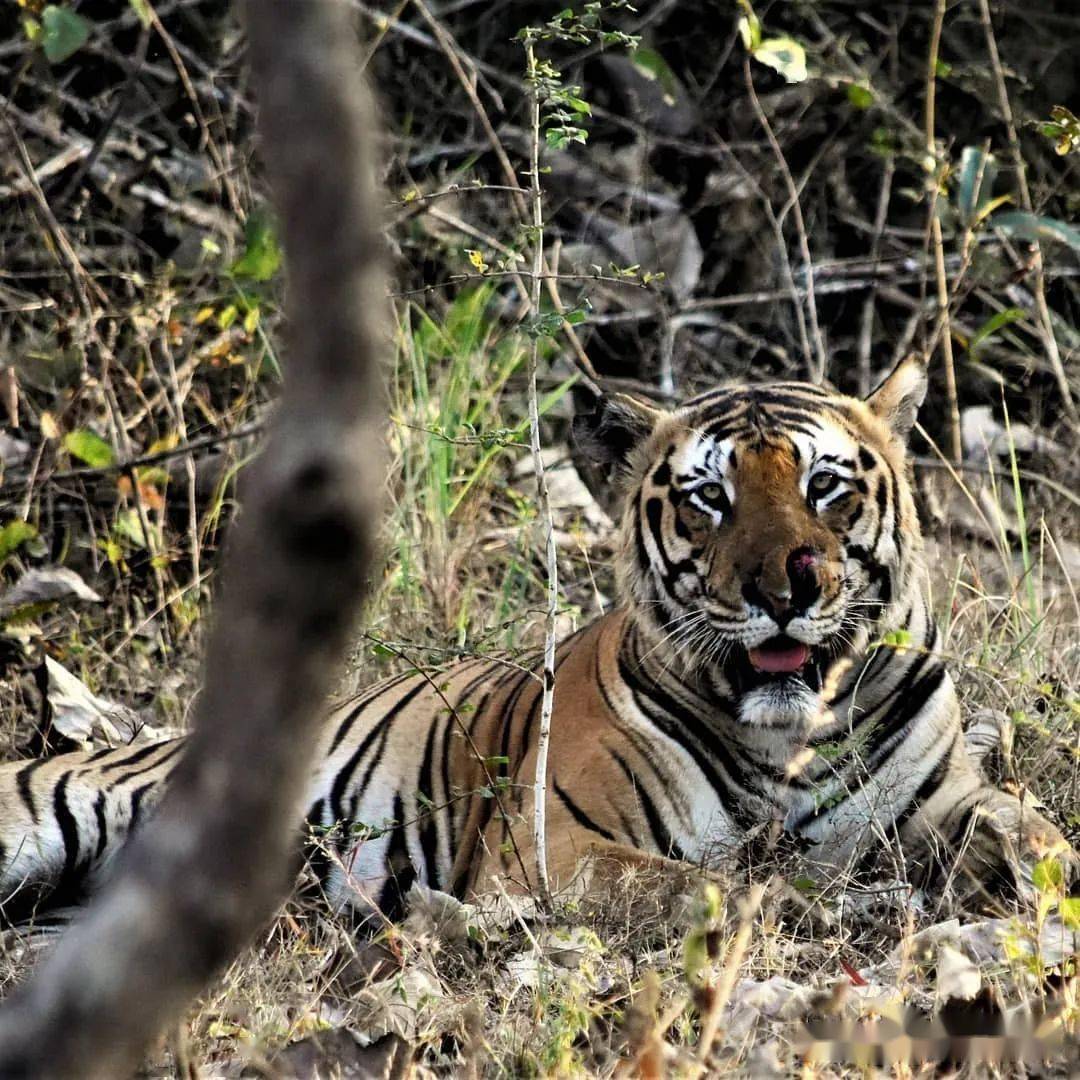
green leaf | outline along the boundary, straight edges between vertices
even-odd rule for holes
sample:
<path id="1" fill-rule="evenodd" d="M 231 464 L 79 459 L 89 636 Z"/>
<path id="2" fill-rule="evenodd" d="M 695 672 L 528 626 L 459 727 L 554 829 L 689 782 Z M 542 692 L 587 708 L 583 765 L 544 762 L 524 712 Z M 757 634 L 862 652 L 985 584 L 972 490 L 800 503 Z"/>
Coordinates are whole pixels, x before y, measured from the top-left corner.
<path id="1" fill-rule="evenodd" d="M 152 23 L 152 12 L 148 0 L 129 0 L 130 5 L 144 28 L 149 28 Z"/>
<path id="2" fill-rule="evenodd" d="M 74 457 L 93 468 L 106 468 L 115 462 L 115 453 L 110 444 L 92 431 L 85 429 L 77 429 L 65 435 L 63 441 L 64 448 Z"/>
<path id="3" fill-rule="evenodd" d="M 753 52 L 754 58 L 782 75 L 788 83 L 800 83 L 806 81 L 808 76 L 805 50 L 801 44 L 791 37 L 783 36 L 763 40 Z"/>
<path id="4" fill-rule="evenodd" d="M 680 86 L 677 78 L 668 63 L 659 52 L 648 48 L 639 48 L 631 54 L 631 59 L 634 65 L 644 77 L 659 84 L 667 101 L 672 104 L 678 96 Z"/>
<path id="5" fill-rule="evenodd" d="M 974 353 L 978 346 L 985 340 L 1003 327 L 1026 317 L 1027 313 L 1024 309 L 1012 307 L 996 313 L 984 322 L 972 335 L 967 346 L 969 353 Z"/>
<path id="6" fill-rule="evenodd" d="M 147 538 L 137 510 L 130 508 L 119 513 L 114 524 L 113 532 L 116 537 L 126 540 L 137 548 L 143 549 L 147 548 Z"/>
<path id="7" fill-rule="evenodd" d="M 708 954 L 705 934 L 697 930 L 690 933 L 686 938 L 683 945 L 683 961 L 685 978 L 691 986 L 696 985 L 700 980 L 704 969 L 708 961 Z"/>
<path id="8" fill-rule="evenodd" d="M 1080 253 L 1080 230 L 1057 219 L 1024 211 L 1011 211 L 1006 213 L 998 214 L 991 219 L 991 223 L 1004 231 L 1007 235 L 1030 241 L 1046 239 L 1064 242 L 1076 251 Z"/>
<path id="9" fill-rule="evenodd" d="M 1037 862 L 1032 871 L 1032 880 L 1035 887 L 1040 893 L 1060 890 L 1064 882 L 1064 873 L 1061 863 L 1052 856 L 1047 856 Z"/>
<path id="10" fill-rule="evenodd" d="M 969 224 L 976 218 L 976 212 L 990 197 L 997 174 L 997 164 L 993 155 L 985 152 L 982 147 L 968 146 L 962 150 L 957 193 L 957 204 L 962 220 Z"/>
<path id="11" fill-rule="evenodd" d="M 1075 931 L 1080 931 L 1080 897 L 1068 897 L 1062 899 L 1059 904 L 1059 911 L 1063 922 L 1066 927 Z"/>
<path id="12" fill-rule="evenodd" d="M 272 214 L 263 207 L 252 212 L 245 224 L 245 252 L 232 266 L 232 273 L 238 277 L 246 277 L 259 282 L 267 281 L 276 273 L 282 263 L 282 252 L 278 241 L 276 227 Z"/>
<path id="13" fill-rule="evenodd" d="M 51 63 L 61 63 L 74 54 L 88 40 L 91 25 L 81 16 L 67 8 L 54 5 L 49 5 L 44 8 L 41 18 L 42 33 L 41 42 L 45 57 Z"/>
<path id="14" fill-rule="evenodd" d="M 848 83 L 846 90 L 847 98 L 850 104 L 855 108 L 859 110 L 865 110 L 870 108 L 874 102 L 874 95 L 870 89 L 857 83 Z"/>
<path id="15" fill-rule="evenodd" d="M 740 0 L 740 5 L 744 10 L 745 14 L 738 20 L 737 28 L 745 48 L 752 53 L 757 49 L 761 42 L 761 23 L 746 0 Z"/>
<path id="16" fill-rule="evenodd" d="M 37 536 L 37 530 L 32 524 L 19 519 L 15 519 L 0 527 L 0 563 L 7 559 L 7 557 L 14 553 L 23 545 Z"/>

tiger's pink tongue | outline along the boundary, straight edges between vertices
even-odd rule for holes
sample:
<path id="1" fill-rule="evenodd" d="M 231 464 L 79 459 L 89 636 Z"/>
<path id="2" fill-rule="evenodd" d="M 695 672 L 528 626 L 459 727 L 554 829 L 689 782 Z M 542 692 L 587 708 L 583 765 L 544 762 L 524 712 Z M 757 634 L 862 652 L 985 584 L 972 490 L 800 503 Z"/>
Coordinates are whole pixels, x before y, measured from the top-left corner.
<path id="1" fill-rule="evenodd" d="M 788 673 L 800 670 L 809 659 L 811 649 L 804 643 L 794 643 L 789 647 L 774 649 L 750 648 L 748 653 L 751 664 L 759 671 L 769 673 Z"/>

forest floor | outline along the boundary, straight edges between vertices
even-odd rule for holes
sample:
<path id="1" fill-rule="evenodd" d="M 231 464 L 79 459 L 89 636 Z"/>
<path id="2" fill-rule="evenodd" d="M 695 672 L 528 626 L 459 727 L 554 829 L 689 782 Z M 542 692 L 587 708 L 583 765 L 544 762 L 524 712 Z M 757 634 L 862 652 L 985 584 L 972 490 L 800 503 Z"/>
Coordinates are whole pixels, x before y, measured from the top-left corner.
<path id="1" fill-rule="evenodd" d="M 709 3 L 602 4 L 604 27 L 641 37 L 635 48 L 560 23 L 540 45 L 562 77 L 569 119 L 546 120 L 544 246 L 554 277 L 541 312 L 530 312 L 517 273 L 530 241 L 510 193 L 530 151 L 520 27 L 557 18 L 557 5 L 413 2 L 387 13 L 357 2 L 386 130 L 387 237 L 396 258 L 385 563 L 341 687 L 343 694 L 402 668 L 495 651 L 529 653 L 543 642 L 545 567 L 527 437 L 526 360 L 532 334 L 541 340 L 541 407 L 559 553 L 560 634 L 589 620 L 613 603 L 611 505 L 593 499 L 566 440 L 584 353 L 608 383 L 665 401 L 729 379 L 823 376 L 845 391 L 863 391 L 908 349 L 933 351 L 933 388 L 912 453 L 932 572 L 931 593 L 971 737 L 995 783 L 1034 792 L 1074 842 L 1080 842 L 1080 455 L 1078 451 L 1080 126 L 1057 106 L 1080 100 L 1080 19 L 1069 5 L 960 4 L 948 13 L 934 60 L 932 7 L 856 11 L 844 1 L 763 8 L 739 30 L 734 12 L 702 50 Z M 240 28 L 221 0 L 88 0 L 53 6 L 27 2 L 0 12 L 4 93 L 0 168 L 0 736 L 8 759 L 183 731 L 195 696 L 221 541 L 289 358 L 281 352 L 282 253 L 262 195 Z M 951 1006 L 970 1031 L 1005 1021 L 1029 1031 L 1048 1007 L 1041 1035 L 1051 1064 L 984 1068 L 985 1075 L 1076 1076 L 1080 1019 L 1076 915 L 1048 879 L 1034 907 L 915 894 L 899 879 L 859 893 L 779 863 L 708 873 L 677 865 L 625 873 L 599 902 L 563 899 L 551 915 L 501 896 L 480 907 L 417 894 L 409 918 L 368 943 L 314 902 L 292 901 L 152 1055 L 148 1076 L 521 1075 L 868 1075 L 876 1042 L 902 1057 L 905 1010 Z M 50 935 L 11 930 L 3 939 L 5 988 L 21 975 Z M 951 343 L 956 399 L 939 344 Z"/>

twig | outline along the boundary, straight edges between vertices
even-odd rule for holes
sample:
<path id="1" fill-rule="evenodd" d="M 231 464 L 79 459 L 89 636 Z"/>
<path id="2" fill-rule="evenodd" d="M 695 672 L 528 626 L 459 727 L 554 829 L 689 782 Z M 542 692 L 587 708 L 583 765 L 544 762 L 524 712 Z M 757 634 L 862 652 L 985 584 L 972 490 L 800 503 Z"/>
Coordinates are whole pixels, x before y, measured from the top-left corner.
<path id="1" fill-rule="evenodd" d="M 571 333 L 566 336 L 575 354 L 577 367 L 582 376 L 582 380 L 593 393 L 599 394 L 602 390 L 603 378 L 595 369 L 576 333 Z M 562 315 L 565 309 L 558 287 L 561 240 L 557 239 L 554 244 L 551 265 L 552 273 L 544 278 L 547 291 L 556 311 Z M 564 320 L 563 328 L 570 324 Z"/>
<path id="2" fill-rule="evenodd" d="M 534 786 L 534 813 L 533 832 L 540 899 L 547 909 L 552 905 L 547 869 L 546 822 L 547 765 L 555 687 L 556 624 L 558 609 L 558 563 L 550 498 L 541 448 L 537 380 L 539 353 L 539 336 L 534 333 L 530 347 L 528 377 L 528 404 L 530 424 L 530 443 L 538 497 L 538 512 L 546 534 L 547 605 L 545 623 L 543 681 Z M 529 301 L 534 318 L 539 314 L 544 261 L 543 204 L 540 183 L 540 102 L 534 46 L 532 40 L 527 38 L 524 43 L 528 80 L 532 89 L 529 100 L 531 133 L 529 183 L 531 207 L 533 269 Z"/>
<path id="3" fill-rule="evenodd" d="M 475 111 L 512 194 L 512 199 L 520 221 L 525 222 L 529 220 L 529 208 L 525 195 L 517 180 L 517 175 L 480 99 L 473 81 L 468 76 L 463 65 L 467 61 L 475 72 L 478 66 L 469 60 L 443 25 L 435 18 L 423 0 L 412 0 L 415 6 L 429 27 L 468 97 Z M 576 357 L 580 357 L 584 352 L 573 326 L 564 320 L 561 327 L 564 336 L 570 341 Z M 550 272 L 545 262 L 542 244 L 539 264 L 534 263 L 533 277 Z M 518 284 L 523 297 L 528 304 L 528 295 L 519 277 Z M 533 308 L 534 314 L 539 312 L 538 303 Z M 590 377 L 587 369 L 582 373 Z"/>
<path id="4" fill-rule="evenodd" d="M 127 473 L 134 469 L 155 465 L 191 453 L 258 434 L 263 430 L 263 423 L 253 422 L 228 431 L 197 438 L 162 451 L 117 461 L 104 466 L 86 466 L 52 473 L 43 478 L 43 482 L 59 483 L 79 479 L 88 479 L 116 473 Z M 25 486 L 30 481 L 6 477 L 5 486 Z"/>
<path id="5" fill-rule="evenodd" d="M 402 647 L 365 632 L 363 636 L 403 660 L 420 675 L 440 700 L 443 707 L 458 729 L 483 773 L 484 784 L 491 793 L 498 812 L 504 822 L 510 823 L 510 814 L 503 800 L 499 783 L 491 771 L 488 758 L 483 755 L 474 739 L 469 725 L 463 720 L 459 711 L 449 699 L 440 683 L 412 656 Z M 507 835 L 525 883 L 529 883 L 529 875 L 512 829 L 507 827 Z M 515 670 L 524 671 L 520 665 L 508 664 Z M 525 671 L 531 677 L 535 677 L 532 672 Z"/>
<path id="6" fill-rule="evenodd" d="M 186 94 L 199 127 L 201 141 L 219 171 L 219 180 L 233 212 L 238 216 L 243 216 L 243 207 L 229 173 L 229 169 L 211 132 L 201 107 L 198 96 L 177 45 L 165 27 L 153 5 L 147 1 L 146 7 L 149 13 L 151 23 L 167 51 Z"/>
<path id="7" fill-rule="evenodd" d="M 1020 145 L 991 19 L 988 0 L 979 0 L 980 17 L 983 27 L 1000 108 L 1005 122 L 1008 140 L 1023 209 L 1030 213 L 1033 207 L 1026 175 L 1026 166 Z M 1046 300 L 1044 266 L 1040 242 L 1036 238 L 1033 242 L 1032 268 L 1036 306 L 1042 324 L 1044 341 L 1049 361 L 1067 414 L 1075 426 L 1080 420 L 1055 335 L 1050 311 Z"/>
<path id="8" fill-rule="evenodd" d="M 95 318 L 88 294 L 88 288 L 94 288 L 99 301 L 104 303 L 105 297 L 87 276 L 66 234 L 49 205 L 35 172 L 24 142 L 5 110 L 3 118 L 15 146 L 18 160 L 30 189 L 37 203 L 47 230 L 52 240 L 56 256 L 71 282 L 80 311 L 87 325 L 88 332 L 92 333 Z"/>
<path id="9" fill-rule="evenodd" d="M 947 469 L 955 478 L 956 473 L 970 473 L 991 476 L 1006 482 L 1011 482 L 1013 478 L 1012 472 L 997 467 L 970 462 L 953 463 L 926 456 L 916 456 L 911 459 L 916 468 Z M 1042 473 L 1023 468 L 1017 468 L 1017 474 L 1020 478 L 1045 487 L 1080 509 L 1080 497 L 1063 484 Z"/>
<path id="10" fill-rule="evenodd" d="M 127 76 L 108 114 L 101 125 L 92 145 L 69 181 L 54 201 L 58 208 L 64 206 L 78 190 L 84 179 L 92 168 L 105 145 L 106 141 L 122 110 L 128 102 L 129 96 L 145 61 L 149 38 L 149 27 L 145 26 L 141 29 L 136 45 L 134 57 L 130 62 Z"/>
<path id="11" fill-rule="evenodd" d="M 490 270 L 480 273 L 464 273 L 452 274 L 442 281 L 417 288 L 390 293 L 391 298 L 400 299 L 432 292 L 471 280 L 506 278 L 516 279 L 526 300 L 531 290 L 523 287 L 522 279 L 539 281 L 560 279 L 564 281 L 598 282 L 624 286 L 647 291 L 650 286 L 634 278 L 613 277 L 609 275 L 597 274 L 569 273 L 557 275 L 546 273 L 536 274 L 532 271 L 516 270 Z"/>
<path id="12" fill-rule="evenodd" d="M 824 380 L 828 365 L 827 353 L 818 319 L 815 292 L 813 265 L 797 187 L 781 148 L 757 96 L 754 86 L 749 56 L 744 58 L 744 78 L 748 93 L 755 115 L 765 134 L 787 188 L 805 273 L 806 287 L 805 296 L 815 354 L 815 358 L 808 371 L 808 377 L 811 382 L 819 383 Z"/>
<path id="13" fill-rule="evenodd" d="M 738 931 L 728 952 L 720 978 L 713 991 L 708 1011 L 702 1024 L 702 1031 L 697 1050 L 697 1060 L 699 1071 L 707 1067 L 707 1063 L 718 1032 L 722 1013 L 730 998 L 753 931 L 753 926 L 765 894 L 765 885 L 757 884 L 751 888 L 744 905 Z"/>
<path id="14" fill-rule="evenodd" d="M 940 184 L 935 134 L 936 72 L 938 61 L 940 40 L 947 0 L 936 0 L 927 64 L 925 107 L 925 133 L 927 153 L 933 165 L 932 179 L 933 187 L 929 213 L 936 280 L 940 339 L 946 387 L 946 401 L 949 417 L 951 452 L 954 463 L 962 460 L 962 448 L 959 410 L 949 314 L 950 298 L 945 265 L 941 223 L 936 209 Z"/>
<path id="15" fill-rule="evenodd" d="M 875 306 L 877 291 L 873 285 L 864 302 L 861 316 L 857 355 L 858 363 L 858 388 L 861 397 L 866 397 L 872 388 L 871 360 Z M 875 217 L 869 258 L 873 262 L 877 261 L 881 239 L 887 219 L 895 164 L 894 154 L 888 154 L 885 159 Z"/>

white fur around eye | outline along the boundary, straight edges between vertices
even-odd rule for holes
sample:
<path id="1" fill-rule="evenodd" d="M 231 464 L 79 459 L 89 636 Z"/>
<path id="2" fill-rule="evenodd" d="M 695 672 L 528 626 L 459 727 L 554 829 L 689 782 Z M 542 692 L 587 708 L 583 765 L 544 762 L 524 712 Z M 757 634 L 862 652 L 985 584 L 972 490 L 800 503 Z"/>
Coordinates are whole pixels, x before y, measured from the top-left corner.
<path id="1" fill-rule="evenodd" d="M 811 471 L 808 475 L 805 482 L 806 497 L 811 505 L 815 510 L 821 510 L 826 508 L 834 502 L 843 497 L 852 489 L 851 478 L 838 468 L 822 467 Z M 820 495 L 816 489 L 818 480 L 826 477 L 830 478 L 830 483 L 823 486 Z"/>

